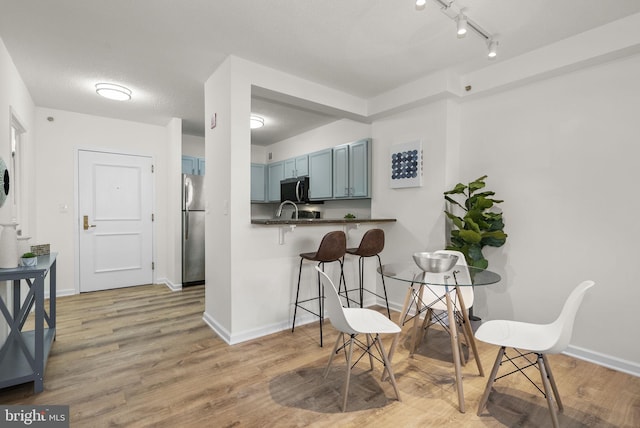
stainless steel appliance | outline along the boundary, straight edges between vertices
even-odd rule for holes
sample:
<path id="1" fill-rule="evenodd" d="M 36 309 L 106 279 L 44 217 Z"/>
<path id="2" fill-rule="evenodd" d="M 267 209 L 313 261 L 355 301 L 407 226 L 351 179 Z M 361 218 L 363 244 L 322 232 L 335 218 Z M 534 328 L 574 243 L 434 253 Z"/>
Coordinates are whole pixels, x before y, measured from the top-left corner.
<path id="1" fill-rule="evenodd" d="M 309 203 L 309 198 L 308 194 L 309 188 L 309 177 L 307 176 L 287 179 L 281 181 L 281 202 L 288 200 L 297 203 Z"/>
<path id="2" fill-rule="evenodd" d="M 183 174 L 182 179 L 182 285 L 184 286 L 200 284 L 204 283 L 205 277 L 205 209 L 204 176 L 196 175 Z"/>

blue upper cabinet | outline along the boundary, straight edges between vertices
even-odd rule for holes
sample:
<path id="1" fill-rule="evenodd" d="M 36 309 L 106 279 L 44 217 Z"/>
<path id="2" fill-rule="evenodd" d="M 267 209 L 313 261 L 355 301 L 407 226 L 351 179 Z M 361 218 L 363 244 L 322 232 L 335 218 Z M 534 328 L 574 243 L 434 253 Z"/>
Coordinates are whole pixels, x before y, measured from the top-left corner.
<path id="1" fill-rule="evenodd" d="M 201 175 L 205 175 L 205 162 L 204 158 L 201 158 L 192 156 L 182 155 L 182 174 Z"/>
<path id="2" fill-rule="evenodd" d="M 349 144 L 338 146 L 333 149 L 333 196 L 336 198 L 347 198 L 350 196 L 349 181 Z"/>
<path id="3" fill-rule="evenodd" d="M 349 147 L 349 184 L 351 197 L 356 198 L 366 198 L 370 197 L 370 168 L 371 164 L 370 160 L 369 139 L 363 139 L 350 144 Z"/>
<path id="4" fill-rule="evenodd" d="M 307 176 L 309 173 L 308 159 L 308 155 L 302 155 L 304 156 L 299 156 L 295 158 L 296 176 Z"/>
<path id="5" fill-rule="evenodd" d="M 357 198 L 366 198 L 370 197 L 369 186 L 370 162 L 369 139 L 363 139 L 355 142 L 338 146 L 333 149 L 333 197 L 346 199 Z"/>
<path id="6" fill-rule="evenodd" d="M 371 198 L 370 190 L 371 160 L 370 139 L 362 139 L 357 141 L 312 153 L 264 165 L 252 164 L 251 168 L 251 201 L 256 202 L 280 202 L 280 181 L 286 178 L 294 178 L 308 175 L 310 184 L 309 193 L 310 200 L 321 201 L 333 199 L 348 199 Z M 266 193 L 263 198 L 260 189 L 264 188 Z"/>
<path id="7" fill-rule="evenodd" d="M 309 198 L 312 200 L 323 200 L 333 198 L 332 173 L 333 166 L 332 161 L 332 157 L 333 149 L 328 149 L 317 152 L 308 155 L 308 172 L 310 185 L 309 192 Z"/>
<path id="8" fill-rule="evenodd" d="M 185 174 L 190 174 L 194 175 L 197 174 L 198 167 L 197 164 L 197 158 L 190 156 L 182 156 L 182 173 Z"/>
<path id="9" fill-rule="evenodd" d="M 284 160 L 284 178 L 294 178 L 302 176 L 305 176 L 309 174 L 308 159 L 308 155 L 303 155 L 295 158 Z"/>
<path id="10" fill-rule="evenodd" d="M 256 202 L 265 202 L 266 200 L 267 189 L 266 172 L 266 166 L 263 164 L 255 164 L 251 163 L 251 201 Z"/>
<path id="11" fill-rule="evenodd" d="M 267 201 L 276 202 L 280 202 L 280 181 L 284 179 L 285 177 L 284 173 L 285 165 L 286 164 L 282 161 L 278 162 L 275 162 L 267 165 L 267 176 L 268 184 Z"/>

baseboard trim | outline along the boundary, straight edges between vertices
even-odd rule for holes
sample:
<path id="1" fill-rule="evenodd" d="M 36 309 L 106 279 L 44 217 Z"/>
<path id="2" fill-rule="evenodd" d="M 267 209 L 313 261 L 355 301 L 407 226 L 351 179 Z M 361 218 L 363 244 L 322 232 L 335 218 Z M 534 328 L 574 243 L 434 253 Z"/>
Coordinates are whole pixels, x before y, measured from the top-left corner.
<path id="1" fill-rule="evenodd" d="M 583 348 L 575 346 L 569 345 L 563 354 L 582 360 L 615 370 L 638 377 L 640 377 L 640 364 L 638 363 L 622 359 Z"/>
<path id="2" fill-rule="evenodd" d="M 244 331 L 232 334 L 218 323 L 211 315 L 204 311 L 203 317 L 203 321 L 223 340 L 229 345 L 233 345 L 263 337 L 272 334 L 291 329 L 291 321 L 285 321 L 274 323 L 258 328 Z M 303 315 L 297 317 L 296 323 L 296 327 L 318 321 L 318 318 L 312 315 Z"/>
<path id="3" fill-rule="evenodd" d="M 160 279 L 156 279 L 156 283 L 159 284 L 163 284 L 168 287 L 171 291 L 181 291 L 182 289 L 182 284 L 175 284 L 166 278 L 158 278 Z"/>
<path id="4" fill-rule="evenodd" d="M 228 344 L 231 345 L 229 332 L 223 327 L 211 316 L 207 312 L 203 312 L 203 320 L 220 338 Z"/>
<path id="5" fill-rule="evenodd" d="M 210 315 L 205 312 L 202 318 L 208 326 L 229 345 L 233 345 L 290 329 L 291 325 L 291 321 L 274 323 L 262 327 L 237 333 L 230 333 L 215 321 Z M 640 364 L 576 346 L 569 346 L 563 353 L 563 354 L 631 375 L 640 377 Z M 296 326 L 300 326 L 318 321 L 317 317 L 309 314 L 297 317 Z M 400 312 L 402 308 L 401 306 L 392 302 L 388 302 L 392 311 Z M 385 302 L 376 302 L 378 305 L 383 306 Z"/>
<path id="6" fill-rule="evenodd" d="M 75 289 L 57 289 L 56 292 L 56 297 L 60 297 L 69 296 L 73 295 L 78 294 Z M 50 297 L 50 293 L 48 292 L 46 286 L 45 289 L 45 299 L 47 299 Z"/>

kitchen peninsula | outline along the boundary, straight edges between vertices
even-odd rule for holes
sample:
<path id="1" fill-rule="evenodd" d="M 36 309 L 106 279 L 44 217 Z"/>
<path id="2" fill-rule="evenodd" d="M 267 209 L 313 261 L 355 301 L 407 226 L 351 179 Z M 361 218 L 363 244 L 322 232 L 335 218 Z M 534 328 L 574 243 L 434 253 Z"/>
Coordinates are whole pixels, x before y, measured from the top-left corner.
<path id="1" fill-rule="evenodd" d="M 362 223 L 379 223 L 396 222 L 396 219 L 385 218 L 375 219 L 363 219 L 353 218 L 349 219 L 345 218 L 341 219 L 286 219 L 276 218 L 274 219 L 252 219 L 250 224 L 265 225 L 318 225 L 331 224 L 354 225 Z"/>

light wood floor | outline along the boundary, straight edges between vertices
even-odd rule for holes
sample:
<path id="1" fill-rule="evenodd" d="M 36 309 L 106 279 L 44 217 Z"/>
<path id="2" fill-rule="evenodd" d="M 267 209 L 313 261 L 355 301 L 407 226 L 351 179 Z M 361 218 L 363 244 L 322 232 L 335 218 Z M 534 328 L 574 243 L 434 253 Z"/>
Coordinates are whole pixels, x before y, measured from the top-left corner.
<path id="1" fill-rule="evenodd" d="M 202 322 L 204 307 L 204 287 L 198 286 L 173 293 L 163 286 L 156 285 L 90 293 L 59 298 L 57 338 L 47 365 L 44 392 L 34 396 L 31 383 L 0 390 L 0 404 L 19 404 L 70 405 L 71 427 L 229 427 L 364 426 L 417 427 L 440 426 L 473 427 L 543 427 L 551 426 L 545 399 L 521 376 L 512 376 L 498 381 L 483 416 L 476 416 L 476 408 L 487 379 L 479 376 L 473 359 L 463 369 L 467 411 L 462 415 L 458 410 L 448 338 L 444 332 L 430 331 L 428 343 L 422 345 L 414 357 L 409 359 L 406 340 L 402 340 L 393 362 L 402 402 L 396 401 L 390 384 L 379 382 L 381 370 L 367 371 L 368 362 L 354 369 L 347 412 L 343 414 L 339 406 L 344 372 L 343 359 L 336 359 L 337 364 L 326 380 L 321 377 L 336 334 L 327 322 L 324 349 L 318 346 L 318 331 L 316 323 L 241 344 L 229 347 Z M 559 419 L 562 427 L 640 427 L 640 379 L 562 355 L 549 357 L 565 408 Z M 479 342 L 479 350 L 486 374 L 490 371 L 497 348 Z"/>

